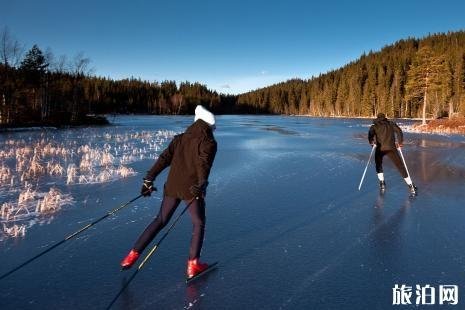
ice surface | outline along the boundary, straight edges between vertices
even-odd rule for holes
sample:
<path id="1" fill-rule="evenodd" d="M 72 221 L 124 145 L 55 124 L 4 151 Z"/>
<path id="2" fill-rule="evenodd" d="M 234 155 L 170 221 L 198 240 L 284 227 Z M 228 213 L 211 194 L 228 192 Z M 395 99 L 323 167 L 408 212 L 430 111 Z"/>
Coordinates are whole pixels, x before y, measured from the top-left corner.
<path id="1" fill-rule="evenodd" d="M 362 189 L 357 190 L 370 150 L 366 136 L 370 120 L 319 119 L 272 116 L 218 116 L 216 133 L 218 151 L 211 174 L 207 198 L 207 227 L 202 260 L 219 262 L 219 268 L 188 286 L 183 283 L 191 230 L 190 218 L 186 214 L 115 304 L 113 309 L 392 309 L 392 289 L 396 283 L 414 286 L 428 284 L 436 288 L 443 284 L 458 285 L 462 291 L 465 286 L 465 231 L 464 218 L 465 138 L 458 136 L 440 136 L 406 133 L 403 151 L 412 178 L 419 188 L 419 195 L 412 199 L 395 167 L 386 158 L 385 169 L 387 192 L 380 196 L 373 162 L 369 167 Z M 25 267 L 0 282 L 0 309 L 96 309 L 105 308 L 133 272 L 119 272 L 119 263 L 137 237 L 158 211 L 161 193 L 140 200 Z M 142 175 L 154 161 L 146 158 L 130 164 L 138 175 L 105 183 L 72 185 L 69 189 L 75 200 L 74 204 L 55 214 L 53 220 L 30 227 L 25 237 L 7 239 L 0 244 L 0 274 L 5 272 L 114 208 L 138 195 Z M 191 123 L 191 117 L 137 117 L 116 118 L 118 132 L 168 130 L 179 133 Z M 72 135 L 89 135 L 89 129 L 73 129 Z M 165 171 L 154 183 L 161 189 L 166 175 Z M 102 135 L 108 128 L 90 129 Z M 413 306 L 399 306 L 403 309 L 418 308 Z M 447 308 L 436 305 L 427 309 Z"/>

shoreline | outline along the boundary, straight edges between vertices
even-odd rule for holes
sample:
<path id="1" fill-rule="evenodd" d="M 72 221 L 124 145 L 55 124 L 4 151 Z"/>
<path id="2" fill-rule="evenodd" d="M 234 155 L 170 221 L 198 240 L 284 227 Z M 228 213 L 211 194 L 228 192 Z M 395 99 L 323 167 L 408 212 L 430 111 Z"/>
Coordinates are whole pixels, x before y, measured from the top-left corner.
<path id="1" fill-rule="evenodd" d="M 389 119 L 415 122 L 412 124 L 401 126 L 403 130 L 407 132 L 446 135 L 458 135 L 465 136 L 465 118 L 439 119 L 427 119 L 427 125 L 421 125 L 422 118 L 389 118 Z M 113 124 L 108 120 L 107 116 L 87 116 L 85 121 L 81 123 L 54 126 L 54 124 L 47 123 L 41 124 L 36 123 L 28 125 L 5 127 L 0 127 L 0 133 L 46 130 L 54 130 L 76 128 L 87 126 L 110 126 Z M 284 116 L 300 117 L 325 119 L 352 119 L 369 120 L 376 119 L 373 117 L 355 116 L 325 116 L 303 115 L 280 115 Z M 130 116 L 129 114 L 119 114 L 121 115 Z M 246 116 L 247 114 L 237 114 Z"/>
<path id="2" fill-rule="evenodd" d="M 29 131 L 44 130 L 53 130 L 74 128 L 78 128 L 88 126 L 108 126 L 113 125 L 108 120 L 106 116 L 96 115 L 88 115 L 78 121 L 67 124 L 49 122 L 24 124 L 9 126 L 0 126 L 0 133 L 13 132 Z"/>
<path id="3" fill-rule="evenodd" d="M 456 135 L 465 136 L 465 118 L 463 117 L 448 119 L 449 118 L 438 119 L 427 119 L 427 124 L 425 125 L 421 124 L 423 118 L 389 118 L 387 119 L 409 121 L 415 122 L 410 125 L 405 125 L 401 126 L 403 130 L 407 132 L 418 133 L 430 134 L 447 135 Z M 342 119 L 359 119 L 366 120 L 375 119 L 375 117 L 353 116 L 329 116 L 323 117 L 308 115 L 292 115 L 296 116 L 312 118 L 319 118 Z"/>

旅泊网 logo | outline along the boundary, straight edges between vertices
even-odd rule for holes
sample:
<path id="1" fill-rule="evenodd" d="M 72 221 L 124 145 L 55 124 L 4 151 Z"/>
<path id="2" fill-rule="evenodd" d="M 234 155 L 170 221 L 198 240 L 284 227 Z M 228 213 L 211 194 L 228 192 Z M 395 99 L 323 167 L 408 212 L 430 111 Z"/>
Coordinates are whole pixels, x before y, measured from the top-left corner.
<path id="1" fill-rule="evenodd" d="M 423 286 L 419 285 L 411 286 L 403 284 L 401 285 L 396 284 L 392 289 L 392 305 L 410 305 L 414 304 L 419 305 L 457 305 L 459 301 L 459 289 L 457 285 L 440 285 L 436 287 L 427 284 Z"/>

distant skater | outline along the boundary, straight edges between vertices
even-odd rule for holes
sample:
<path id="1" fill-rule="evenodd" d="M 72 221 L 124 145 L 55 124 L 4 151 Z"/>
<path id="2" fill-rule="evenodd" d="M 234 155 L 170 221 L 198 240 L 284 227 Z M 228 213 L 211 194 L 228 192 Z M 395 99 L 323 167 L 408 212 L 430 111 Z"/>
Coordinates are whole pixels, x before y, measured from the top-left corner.
<path id="1" fill-rule="evenodd" d="M 386 154 L 390 158 L 395 165 L 408 186 L 410 193 L 415 195 L 417 192 L 417 188 L 413 183 L 409 176 L 397 149 L 402 147 L 403 143 L 403 133 L 399 126 L 394 122 L 387 119 L 384 113 L 379 113 L 370 128 L 368 134 L 368 141 L 372 146 L 376 145 L 375 154 L 375 158 L 376 170 L 379 181 L 380 189 L 381 193 L 385 191 L 386 187 L 383 170 L 383 158 Z"/>
<path id="2" fill-rule="evenodd" d="M 185 132 L 174 137 L 170 144 L 162 153 L 144 178 L 141 192 L 142 196 L 149 196 L 154 189 L 153 184 L 156 177 L 166 168 L 170 165 L 170 170 L 164 188 L 163 200 L 158 214 L 139 237 L 131 250 L 121 263 L 122 269 L 129 269 L 136 261 L 140 255 L 161 229 L 165 227 L 170 220 L 180 202 L 184 201 L 189 207 L 193 228 L 186 274 L 187 278 L 192 278 L 208 268 L 208 264 L 200 262 L 200 255 L 203 243 L 206 218 L 205 213 L 205 198 L 209 175 L 217 150 L 217 144 L 213 134 L 215 127 L 215 116 L 200 105 L 196 107 L 194 123 L 187 128 Z"/>

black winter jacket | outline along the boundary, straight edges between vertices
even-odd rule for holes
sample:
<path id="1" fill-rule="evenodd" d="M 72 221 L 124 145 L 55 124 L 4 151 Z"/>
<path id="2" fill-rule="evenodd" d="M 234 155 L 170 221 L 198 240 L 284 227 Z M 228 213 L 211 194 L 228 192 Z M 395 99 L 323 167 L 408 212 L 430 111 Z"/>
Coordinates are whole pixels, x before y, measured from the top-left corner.
<path id="1" fill-rule="evenodd" d="M 379 150 L 384 151 L 392 150 L 396 149 L 396 137 L 399 144 L 403 144 L 403 135 L 402 131 L 397 124 L 384 117 L 382 118 L 378 118 L 373 121 L 373 124 L 370 128 L 368 134 L 368 140 L 370 144 L 376 143 Z"/>
<path id="2" fill-rule="evenodd" d="M 193 199 L 193 195 L 190 191 L 190 187 L 194 185 L 201 185 L 208 180 L 209 175 L 217 150 L 217 144 L 214 138 L 212 128 L 203 120 L 199 119 L 190 126 L 187 129 L 183 134 L 176 135 L 168 146 L 162 153 L 151 169 L 147 172 L 146 179 L 150 180 L 154 180 L 158 174 L 162 172 L 166 167 L 171 166 L 167 180 L 164 186 L 164 195 L 185 200 Z"/>

